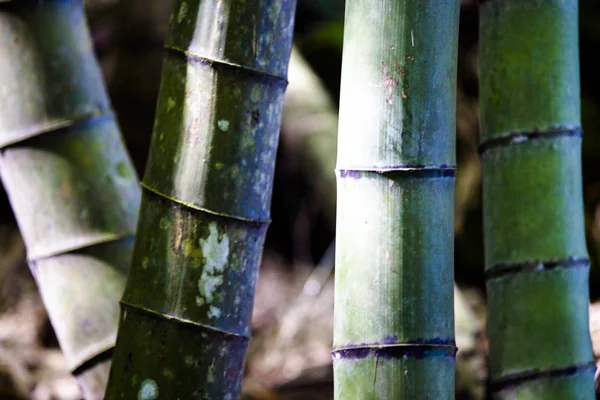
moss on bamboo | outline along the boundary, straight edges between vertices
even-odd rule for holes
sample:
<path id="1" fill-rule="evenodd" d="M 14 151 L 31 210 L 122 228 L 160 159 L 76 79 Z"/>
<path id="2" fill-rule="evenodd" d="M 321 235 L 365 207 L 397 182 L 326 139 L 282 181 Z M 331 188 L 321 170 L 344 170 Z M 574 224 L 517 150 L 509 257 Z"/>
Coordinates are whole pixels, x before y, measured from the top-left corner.
<path id="1" fill-rule="evenodd" d="M 541 3 L 533 0 L 490 0 L 481 5 L 481 151 L 483 170 L 483 196 L 487 287 L 489 310 L 490 371 L 494 396 L 499 399 L 594 399 L 594 366 L 588 324 L 588 266 L 584 229 L 581 170 L 581 144 L 578 39 L 578 0 L 548 0 Z"/>
<path id="2" fill-rule="evenodd" d="M 137 179 L 115 123 L 100 71 L 94 56 L 81 1 L 53 0 L 41 1 L 26 0 L 0 4 L 0 173 L 27 248 L 28 260 L 69 367 L 79 379 L 86 398 L 101 398 L 105 389 L 109 366 L 107 360 L 114 344 L 118 319 L 118 300 L 122 293 L 130 260 L 140 195 Z"/>
<path id="3" fill-rule="evenodd" d="M 455 158 L 455 94 L 459 1 L 399 1 L 347 0 L 346 12 L 338 153 L 338 186 L 334 349 L 335 395 L 337 399 L 423 398 L 453 398 L 454 386 L 453 255 L 453 205 Z"/>
<path id="4" fill-rule="evenodd" d="M 292 36 L 295 2 L 285 0 L 193 1 L 179 0 L 174 3 L 165 48 L 162 79 L 150 154 L 143 184 L 144 190 L 132 267 L 122 302 L 122 317 L 106 399 L 129 399 L 147 393 L 169 393 L 169 397 L 236 399 L 239 395 L 245 355 L 249 339 L 254 293 L 264 238 L 269 220 L 273 173 Z"/>

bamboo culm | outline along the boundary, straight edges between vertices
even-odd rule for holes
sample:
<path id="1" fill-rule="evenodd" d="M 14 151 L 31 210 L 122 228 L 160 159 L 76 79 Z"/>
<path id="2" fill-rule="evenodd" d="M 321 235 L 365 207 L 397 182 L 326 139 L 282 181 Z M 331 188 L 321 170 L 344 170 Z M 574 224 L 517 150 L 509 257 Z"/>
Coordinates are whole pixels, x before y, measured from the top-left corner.
<path id="1" fill-rule="evenodd" d="M 273 175 L 293 29 L 295 1 L 289 0 L 176 0 L 173 6 L 165 47 L 162 77 L 150 153 L 143 182 L 143 196 L 132 266 L 123 300 L 120 327 L 106 399 L 210 398 L 215 399 L 237 399 L 240 393 L 245 355 L 249 340 L 254 294 L 264 238 L 269 220 Z"/>
<path id="2" fill-rule="evenodd" d="M 28 261 L 68 365 L 78 379 L 87 399 L 102 399 L 108 377 L 110 354 L 115 342 L 119 311 L 118 301 L 122 294 L 130 261 L 141 193 L 137 178 L 115 122 L 98 65 L 95 60 L 81 0 L 23 0 L 0 4 L 0 165 L 0 174 L 26 246 Z"/>
<path id="3" fill-rule="evenodd" d="M 292 142 L 298 150 L 304 175 L 313 177 L 312 183 L 324 207 L 325 214 L 335 222 L 336 192 L 335 156 L 337 144 L 338 124 L 337 111 L 333 102 L 323 84 L 299 51 L 293 47 L 288 74 L 289 84 L 286 91 L 283 109 L 282 126 L 282 141 Z M 473 399 L 484 398 L 485 382 L 479 378 L 483 354 L 477 352 L 478 338 L 483 328 L 459 287 L 454 285 L 454 296 L 455 334 L 458 349 L 456 361 L 456 392 L 468 392 Z"/>
<path id="4" fill-rule="evenodd" d="M 594 399 L 594 364 L 588 324 L 588 281 L 589 265 L 585 239 L 582 190 L 579 60 L 578 47 L 578 0 L 488 0 L 480 5 L 481 136 L 480 151 L 482 161 L 484 228 L 491 390 L 495 399 Z"/>
<path id="5" fill-rule="evenodd" d="M 394 1 L 362 0 L 346 0 L 346 6 L 337 163 L 338 187 L 333 366 L 335 399 L 450 399 L 454 397 L 455 351 L 453 305 L 453 204 L 455 174 L 455 114 L 459 0 Z"/>

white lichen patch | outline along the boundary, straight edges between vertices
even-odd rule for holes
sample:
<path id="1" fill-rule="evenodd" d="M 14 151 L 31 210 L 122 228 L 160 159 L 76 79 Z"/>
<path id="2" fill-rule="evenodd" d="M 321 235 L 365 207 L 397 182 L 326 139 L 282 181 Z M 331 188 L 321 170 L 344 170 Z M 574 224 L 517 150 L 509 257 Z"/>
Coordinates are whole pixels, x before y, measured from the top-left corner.
<path id="1" fill-rule="evenodd" d="M 212 306 L 210 306 L 208 316 L 209 318 L 213 318 L 218 319 L 221 315 L 221 311 L 219 308 Z"/>
<path id="2" fill-rule="evenodd" d="M 154 400 L 158 398 L 159 391 L 157 383 L 151 379 L 145 379 L 141 384 L 140 389 L 138 393 L 138 400 Z"/>
<path id="3" fill-rule="evenodd" d="M 229 127 L 229 121 L 225 120 L 220 120 L 217 122 L 218 128 L 222 131 L 227 131 Z"/>
<path id="4" fill-rule="evenodd" d="M 216 222 L 213 222 L 208 225 L 209 231 L 209 236 L 205 239 L 200 239 L 200 245 L 205 262 L 201 276 L 198 282 L 198 289 L 200 294 L 196 299 L 196 304 L 200 306 L 206 304 L 213 303 L 215 291 L 223 284 L 223 272 L 228 260 L 229 252 L 229 237 L 225 232 L 220 239 Z M 218 316 L 221 312 L 216 307 L 211 307 L 210 313 L 215 314 L 212 308 L 218 310 Z"/>

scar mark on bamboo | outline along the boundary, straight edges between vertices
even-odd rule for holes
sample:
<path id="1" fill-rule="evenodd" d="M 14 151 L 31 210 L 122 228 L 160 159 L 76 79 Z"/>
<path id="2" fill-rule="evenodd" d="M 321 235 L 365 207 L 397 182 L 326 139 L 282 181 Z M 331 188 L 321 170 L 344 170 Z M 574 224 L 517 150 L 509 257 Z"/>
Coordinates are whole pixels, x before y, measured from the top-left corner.
<path id="1" fill-rule="evenodd" d="M 392 97 L 394 89 L 399 85 L 398 79 L 390 75 L 388 66 L 383 62 L 382 62 L 384 77 L 384 81 L 381 85 L 387 92 L 386 103 L 392 104 L 393 100 Z"/>
<path id="2" fill-rule="evenodd" d="M 378 365 L 379 357 L 377 356 L 375 356 L 374 372 L 373 375 L 373 386 L 374 388 L 376 384 L 377 374 Z"/>
<path id="3" fill-rule="evenodd" d="M 393 95 L 394 91 L 400 84 L 399 76 L 406 77 L 406 71 L 403 66 L 399 63 L 397 59 L 393 58 L 391 67 L 382 60 L 382 64 L 384 79 L 383 83 L 377 84 L 376 83 L 375 87 L 380 87 L 385 89 L 387 93 L 386 98 L 386 104 L 393 104 Z M 400 92 L 402 98 L 405 99 L 408 97 L 406 93 L 406 88 L 402 88 Z"/>

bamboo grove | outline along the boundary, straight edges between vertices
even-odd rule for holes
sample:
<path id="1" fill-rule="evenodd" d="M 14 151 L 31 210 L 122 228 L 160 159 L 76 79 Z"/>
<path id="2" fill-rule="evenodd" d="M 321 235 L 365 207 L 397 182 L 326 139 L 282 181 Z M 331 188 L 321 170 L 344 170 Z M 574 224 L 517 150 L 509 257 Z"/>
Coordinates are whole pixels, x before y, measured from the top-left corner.
<path id="1" fill-rule="evenodd" d="M 294 29 L 296 0 L 174 0 L 164 47 L 162 74 L 148 163 L 140 186 L 119 132 L 93 50 L 81 0 L 0 0 L 0 174 L 27 249 L 28 261 L 66 359 L 87 399 L 237 399 L 240 395 L 258 272 L 270 216 L 275 161 Z M 346 0 L 336 177 L 337 188 L 335 304 L 332 358 L 335 399 L 452 399 L 455 392 L 454 255 L 454 209 L 457 60 L 460 0 Z M 583 217 L 577 0 L 480 0 L 480 86 L 485 262 L 490 353 L 490 391 L 494 399 L 593 399 L 595 369 L 588 327 L 588 262 Z M 329 194 L 331 176 L 315 177 L 321 192 Z M 331 114 L 333 106 L 326 100 L 321 111 Z M 315 171 L 332 161 L 322 157 Z"/>

